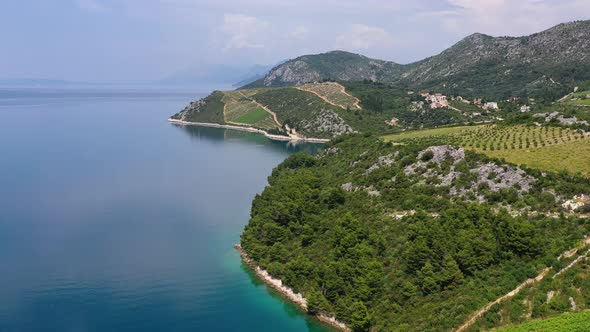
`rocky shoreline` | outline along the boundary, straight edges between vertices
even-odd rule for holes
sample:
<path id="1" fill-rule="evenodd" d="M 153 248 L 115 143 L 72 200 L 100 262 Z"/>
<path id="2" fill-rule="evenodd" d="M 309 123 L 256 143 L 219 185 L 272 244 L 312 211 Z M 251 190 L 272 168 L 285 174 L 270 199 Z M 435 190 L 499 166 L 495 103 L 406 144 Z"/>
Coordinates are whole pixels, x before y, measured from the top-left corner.
<path id="1" fill-rule="evenodd" d="M 294 137 L 279 135 L 270 134 L 264 130 L 251 127 L 245 127 L 234 125 L 227 125 L 214 123 L 196 122 L 192 122 L 169 118 L 168 121 L 171 123 L 179 125 L 192 125 L 196 126 L 209 127 L 229 129 L 248 132 L 257 133 L 261 134 L 268 138 L 273 140 L 284 141 L 293 141 L 313 143 L 326 143 L 330 141 L 329 139 L 313 138 Z"/>
<path id="2" fill-rule="evenodd" d="M 237 244 L 233 247 L 239 252 L 243 262 L 250 268 L 263 283 L 279 292 L 284 297 L 298 306 L 302 311 L 307 312 L 307 300 L 300 293 L 296 293 L 290 288 L 284 285 L 280 279 L 273 278 L 267 271 L 258 266 L 251 260 L 246 252 L 242 249 L 241 245 Z M 343 323 L 339 321 L 334 317 L 328 316 L 323 314 L 319 314 L 314 316 L 323 323 L 344 332 L 351 332 L 351 329 L 349 328 Z"/>

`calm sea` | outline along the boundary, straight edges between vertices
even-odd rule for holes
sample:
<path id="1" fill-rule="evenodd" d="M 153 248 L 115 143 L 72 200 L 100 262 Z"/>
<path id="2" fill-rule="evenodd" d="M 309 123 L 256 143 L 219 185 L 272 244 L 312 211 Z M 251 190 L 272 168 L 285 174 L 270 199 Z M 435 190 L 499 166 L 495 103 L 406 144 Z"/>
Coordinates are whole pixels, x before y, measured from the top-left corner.
<path id="1" fill-rule="evenodd" d="M 130 91 L 109 91 L 7 90 L 0 90 L 0 331 L 327 331 L 257 281 L 241 263 L 237 252 L 232 248 L 248 220 L 251 199 L 262 190 L 272 169 L 291 153 L 303 149 L 316 150 L 317 146 L 272 142 L 259 135 L 211 128 L 177 127 L 166 122 L 166 118 L 183 107 L 194 95 Z"/>

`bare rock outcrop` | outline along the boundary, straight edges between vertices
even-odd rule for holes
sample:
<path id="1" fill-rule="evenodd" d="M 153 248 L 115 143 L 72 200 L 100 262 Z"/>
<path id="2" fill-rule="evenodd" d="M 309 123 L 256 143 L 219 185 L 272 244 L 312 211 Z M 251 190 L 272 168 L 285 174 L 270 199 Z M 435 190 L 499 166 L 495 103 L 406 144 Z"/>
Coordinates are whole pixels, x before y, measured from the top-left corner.
<path id="1" fill-rule="evenodd" d="M 336 113 L 330 110 L 321 109 L 323 110 L 315 112 L 314 116 L 309 119 L 306 119 L 299 122 L 297 127 L 301 129 L 305 130 L 309 132 L 319 132 L 328 133 L 332 136 L 336 136 L 347 133 L 351 133 L 355 132 L 350 125 L 349 125 Z"/>
<path id="2" fill-rule="evenodd" d="M 203 99 L 194 100 L 189 103 L 185 108 L 176 114 L 171 117 L 173 119 L 183 121 L 187 121 L 190 116 L 190 114 L 195 113 L 200 113 L 203 109 L 206 104 L 205 98 L 201 98 Z"/>
<path id="3" fill-rule="evenodd" d="M 429 163 L 432 162 L 439 164 L 450 158 L 452 161 L 453 165 L 460 161 L 465 159 L 465 153 L 464 149 L 460 147 L 456 148 L 449 145 L 443 145 L 439 146 L 432 146 L 422 151 L 418 155 L 418 160 L 417 162 L 407 166 L 404 170 L 406 175 L 412 175 L 416 173 L 417 169 L 424 167 Z"/>
<path id="4" fill-rule="evenodd" d="M 487 184 L 487 185 L 491 191 L 496 192 L 502 189 L 517 188 L 519 192 L 528 192 L 531 188 L 536 179 L 528 174 L 520 168 L 505 166 L 500 166 L 493 163 L 489 163 L 471 170 L 472 173 L 476 173 L 478 176 L 477 184 Z"/>

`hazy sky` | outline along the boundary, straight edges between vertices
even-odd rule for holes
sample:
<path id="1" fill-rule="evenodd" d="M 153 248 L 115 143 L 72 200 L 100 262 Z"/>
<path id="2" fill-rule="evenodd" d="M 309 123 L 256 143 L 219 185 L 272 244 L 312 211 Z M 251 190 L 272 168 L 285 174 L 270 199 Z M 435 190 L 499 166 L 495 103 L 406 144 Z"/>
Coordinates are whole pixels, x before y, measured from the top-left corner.
<path id="1" fill-rule="evenodd" d="M 364 1 L 342 0 L 218 0 L 214 1 L 196 0 L 0 0 L 0 78 L 44 78 L 95 81 L 155 80 L 184 68 L 210 64 L 271 64 L 303 54 L 342 49 L 401 63 L 408 63 L 438 53 L 469 34 L 479 32 L 494 35 L 525 35 L 545 29 L 561 22 L 590 18 L 590 0 L 370 0 Z"/>

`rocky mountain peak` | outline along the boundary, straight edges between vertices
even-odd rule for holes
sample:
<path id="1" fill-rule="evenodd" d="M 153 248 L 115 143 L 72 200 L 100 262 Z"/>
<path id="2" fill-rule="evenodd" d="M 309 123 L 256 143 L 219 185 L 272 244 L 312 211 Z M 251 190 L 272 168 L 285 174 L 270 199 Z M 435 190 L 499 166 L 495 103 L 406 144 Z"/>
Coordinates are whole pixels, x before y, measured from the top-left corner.
<path id="1" fill-rule="evenodd" d="M 466 37 L 458 43 L 467 43 L 478 44 L 482 43 L 487 40 L 491 39 L 494 37 L 485 34 L 479 33 L 476 32 Z"/>
<path id="2" fill-rule="evenodd" d="M 320 54 L 301 56 L 276 67 L 263 79 L 257 81 L 247 87 L 266 87 L 294 85 L 326 79 L 346 81 L 369 80 L 386 83 L 400 83 L 414 89 L 430 89 L 444 91 L 450 87 L 456 93 L 478 96 L 489 96 L 492 92 L 488 87 L 495 86 L 494 96 L 529 95 L 545 87 L 535 83 L 544 77 L 549 78 L 549 82 L 565 83 L 590 79 L 590 21 L 576 21 L 561 24 L 541 32 L 521 37 L 495 37 L 480 33 L 471 34 L 439 54 L 417 62 L 406 65 L 400 65 L 395 62 L 373 59 L 357 54 L 338 50 Z"/>

